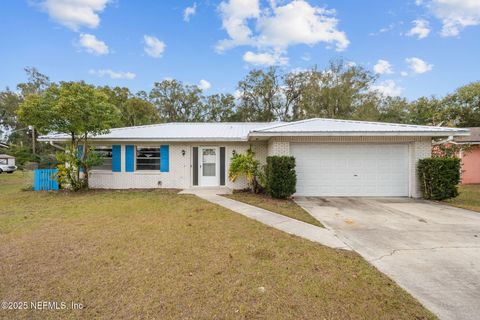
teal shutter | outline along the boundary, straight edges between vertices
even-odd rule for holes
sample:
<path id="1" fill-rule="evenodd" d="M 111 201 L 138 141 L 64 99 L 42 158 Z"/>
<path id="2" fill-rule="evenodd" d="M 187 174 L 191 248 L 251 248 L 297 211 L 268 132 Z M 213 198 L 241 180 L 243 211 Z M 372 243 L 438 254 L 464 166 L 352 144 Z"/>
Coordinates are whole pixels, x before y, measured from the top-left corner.
<path id="1" fill-rule="evenodd" d="M 126 145 L 125 148 L 125 154 L 126 172 L 134 172 L 135 154 L 135 150 L 134 145 Z"/>
<path id="2" fill-rule="evenodd" d="M 161 156 L 160 163 L 160 171 L 163 172 L 169 172 L 169 146 L 167 145 L 162 145 L 160 151 L 160 158 Z"/>
<path id="3" fill-rule="evenodd" d="M 77 148 L 77 159 L 79 159 L 79 160 L 83 157 L 84 151 L 84 145 L 78 145 Z M 81 168 L 79 168 L 79 170 L 82 174 L 83 173 L 83 169 Z"/>
<path id="4" fill-rule="evenodd" d="M 83 155 L 84 147 L 83 145 L 78 145 L 77 148 L 77 158 L 80 159 L 81 159 Z"/>
<path id="5" fill-rule="evenodd" d="M 112 145 L 112 172 L 121 172 L 121 146 L 119 145 Z"/>

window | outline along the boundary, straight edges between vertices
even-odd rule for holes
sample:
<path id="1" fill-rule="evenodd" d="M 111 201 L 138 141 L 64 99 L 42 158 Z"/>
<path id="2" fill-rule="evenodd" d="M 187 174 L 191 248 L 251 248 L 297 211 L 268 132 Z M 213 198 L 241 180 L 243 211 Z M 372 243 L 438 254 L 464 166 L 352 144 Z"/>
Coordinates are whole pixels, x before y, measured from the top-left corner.
<path id="1" fill-rule="evenodd" d="M 138 147 L 137 145 L 136 152 L 136 170 L 160 170 L 160 147 Z"/>
<path id="2" fill-rule="evenodd" d="M 8 164 L 8 160 L 6 159 L 0 159 L 0 165 L 7 165 Z"/>
<path id="3" fill-rule="evenodd" d="M 210 176 L 212 177 L 216 176 L 216 149 L 214 148 L 206 148 L 202 150 L 202 162 L 203 168 L 202 166 L 203 176 L 206 177 Z"/>
<path id="4" fill-rule="evenodd" d="M 112 148 L 110 145 L 109 147 L 103 146 L 96 146 L 94 150 L 94 154 L 95 153 L 103 159 L 102 163 L 96 166 L 92 167 L 93 170 L 107 170 L 111 171 L 112 169 Z"/>

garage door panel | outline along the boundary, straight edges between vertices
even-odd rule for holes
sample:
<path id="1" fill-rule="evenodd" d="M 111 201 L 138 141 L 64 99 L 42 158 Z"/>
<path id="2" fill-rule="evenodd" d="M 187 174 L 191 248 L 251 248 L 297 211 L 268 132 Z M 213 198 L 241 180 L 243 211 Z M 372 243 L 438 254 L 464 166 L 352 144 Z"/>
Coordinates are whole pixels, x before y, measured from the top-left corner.
<path id="1" fill-rule="evenodd" d="M 409 175 L 408 144 L 332 144 L 302 143 L 291 143 L 291 154 L 296 158 L 297 186 L 297 195 L 342 196 L 408 196 Z"/>

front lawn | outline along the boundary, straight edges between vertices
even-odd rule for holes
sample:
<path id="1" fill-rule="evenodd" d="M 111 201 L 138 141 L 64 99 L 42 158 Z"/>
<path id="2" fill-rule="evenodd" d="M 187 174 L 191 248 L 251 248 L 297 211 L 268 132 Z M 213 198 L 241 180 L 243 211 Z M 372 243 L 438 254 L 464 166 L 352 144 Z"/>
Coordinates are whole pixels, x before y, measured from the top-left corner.
<path id="1" fill-rule="evenodd" d="M 169 191 L 102 191 L 78 193 L 20 191 L 30 177 L 17 172 L 13 175 L 0 175 L 0 301 L 36 301 L 82 303 L 83 310 L 0 310 L 0 318 L 11 319 L 147 319 L 349 319 L 431 319 L 436 318 L 408 294 L 355 253 L 330 249 L 271 228 L 190 195 L 179 195 Z"/>
<path id="2" fill-rule="evenodd" d="M 266 195 L 259 194 L 255 194 L 248 192 L 237 192 L 230 195 L 225 195 L 226 197 L 255 206 L 302 221 L 316 226 L 323 227 L 323 225 L 317 220 L 292 200 L 290 199 L 275 199 L 270 197 Z"/>
<path id="3" fill-rule="evenodd" d="M 449 199 L 444 201 L 454 206 L 480 212 L 480 184 L 475 185 L 463 185 L 459 186 L 459 196 L 453 199 Z"/>

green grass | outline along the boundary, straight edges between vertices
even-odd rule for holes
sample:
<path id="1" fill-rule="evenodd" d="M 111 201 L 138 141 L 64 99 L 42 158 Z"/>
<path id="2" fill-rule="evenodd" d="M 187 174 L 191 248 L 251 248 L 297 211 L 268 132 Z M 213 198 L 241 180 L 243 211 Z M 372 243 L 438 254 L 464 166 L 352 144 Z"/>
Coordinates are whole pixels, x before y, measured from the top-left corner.
<path id="1" fill-rule="evenodd" d="M 475 185 L 463 185 L 459 186 L 459 196 L 453 199 L 449 199 L 445 201 L 445 202 L 454 206 L 480 212 L 480 183 Z"/>
<path id="2" fill-rule="evenodd" d="M 225 195 L 226 197 L 249 204 L 280 214 L 317 226 L 322 227 L 324 226 L 317 220 L 292 200 L 290 199 L 275 199 L 268 196 L 267 195 L 255 194 L 248 192 L 237 192 L 230 195 Z"/>
<path id="3" fill-rule="evenodd" d="M 14 311 L 0 310 L 0 319 L 122 319 L 126 318 L 187 319 L 429 319 L 436 318 L 407 293 L 355 253 L 327 248 L 266 226 L 191 195 L 179 195 L 169 191 L 101 191 L 77 193 L 20 191 L 30 176 L 19 174 L 0 176 L 0 301 L 42 301 L 75 302 L 83 304 L 83 310 L 36 311 L 32 310 Z"/>

